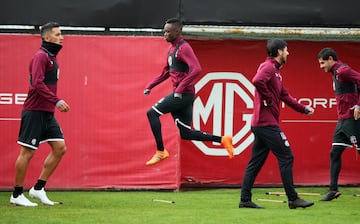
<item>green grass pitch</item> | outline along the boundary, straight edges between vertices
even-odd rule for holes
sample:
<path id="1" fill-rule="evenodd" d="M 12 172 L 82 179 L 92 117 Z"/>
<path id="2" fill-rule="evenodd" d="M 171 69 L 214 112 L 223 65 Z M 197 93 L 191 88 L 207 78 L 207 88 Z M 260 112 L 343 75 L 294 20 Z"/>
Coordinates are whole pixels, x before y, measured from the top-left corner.
<path id="1" fill-rule="evenodd" d="M 315 205 L 308 208 L 289 209 L 286 203 L 260 201 L 256 199 L 287 200 L 285 196 L 265 195 L 270 191 L 283 192 L 283 188 L 253 188 L 253 201 L 266 207 L 263 209 L 238 208 L 240 189 L 211 189 L 183 190 L 174 192 L 162 191 L 62 191 L 48 191 L 48 197 L 55 201 L 62 201 L 63 205 L 48 206 L 40 205 L 36 207 L 22 207 L 11 205 L 9 201 L 11 192 L 5 191 L 0 192 L 0 223 L 7 224 L 25 223 L 30 224 L 66 224 L 71 223 L 94 224 L 138 224 L 166 224 L 188 224 L 216 224 L 244 223 L 269 224 L 280 224 L 284 223 L 307 224 L 358 223 L 360 215 L 360 197 L 354 196 L 360 194 L 360 187 L 340 187 L 342 194 L 339 198 L 329 202 L 320 202 L 319 199 L 326 193 L 327 189 L 323 187 L 301 187 L 296 190 L 301 193 L 320 193 L 320 196 L 300 196 L 306 200 L 314 201 Z M 174 202 L 176 203 L 167 203 L 167 201 Z M 28 192 L 24 192 L 27 197 Z"/>

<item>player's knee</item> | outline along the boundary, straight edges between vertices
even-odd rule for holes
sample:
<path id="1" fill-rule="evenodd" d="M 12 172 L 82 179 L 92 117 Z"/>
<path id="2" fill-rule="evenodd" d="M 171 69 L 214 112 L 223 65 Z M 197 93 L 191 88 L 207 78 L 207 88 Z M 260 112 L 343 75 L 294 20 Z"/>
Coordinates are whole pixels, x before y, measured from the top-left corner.
<path id="1" fill-rule="evenodd" d="M 341 155 L 341 153 L 344 147 L 340 146 L 335 146 L 337 145 L 333 146 L 330 152 L 330 158 L 333 160 L 339 158 Z"/>
<path id="2" fill-rule="evenodd" d="M 288 159 L 289 163 L 293 163 L 294 161 L 294 155 L 292 154 L 290 154 L 287 159 Z"/>
<path id="3" fill-rule="evenodd" d="M 20 151 L 19 158 L 24 159 L 30 161 L 33 157 L 35 153 L 35 150 L 28 148 L 24 146 L 22 146 Z"/>
<path id="4" fill-rule="evenodd" d="M 61 155 L 64 155 L 66 153 L 67 149 L 66 145 L 64 145 L 61 149 L 60 151 Z"/>
<path id="5" fill-rule="evenodd" d="M 158 114 L 154 109 L 150 108 L 147 112 L 147 116 L 149 119 L 154 117 L 158 117 L 159 115 Z"/>
<path id="6" fill-rule="evenodd" d="M 187 129 L 182 129 L 184 128 L 180 129 L 180 135 L 182 139 L 187 140 L 191 140 L 191 138 L 190 131 Z"/>
<path id="7" fill-rule="evenodd" d="M 337 150 L 332 149 L 330 152 L 330 156 L 331 160 L 333 160 L 338 157 L 338 153 Z"/>
<path id="8" fill-rule="evenodd" d="M 176 123 L 176 124 L 179 130 L 181 138 L 185 140 L 190 140 L 191 138 L 191 132 L 188 128 L 184 127 L 181 123 L 177 122 Z"/>
<path id="9" fill-rule="evenodd" d="M 63 143 L 59 144 L 54 147 L 53 148 L 53 153 L 60 157 L 61 157 L 66 153 L 67 149 L 67 148 L 65 144 L 66 143 Z"/>
<path id="10" fill-rule="evenodd" d="M 189 134 L 190 133 L 180 133 L 182 139 L 185 140 L 191 140 L 191 138 Z"/>

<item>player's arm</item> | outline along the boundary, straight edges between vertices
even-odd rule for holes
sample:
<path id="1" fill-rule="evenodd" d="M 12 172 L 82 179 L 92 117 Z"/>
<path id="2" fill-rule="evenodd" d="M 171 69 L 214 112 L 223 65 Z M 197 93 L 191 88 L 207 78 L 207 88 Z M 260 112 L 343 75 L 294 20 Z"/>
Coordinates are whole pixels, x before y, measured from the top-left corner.
<path id="1" fill-rule="evenodd" d="M 188 65 L 189 69 L 188 73 L 186 75 L 181 81 L 175 90 L 175 94 L 182 94 L 184 88 L 185 88 L 193 83 L 195 79 L 201 72 L 201 66 L 193 50 L 189 44 L 183 44 L 178 50 L 177 55 L 177 59 L 182 61 Z"/>
<path id="2" fill-rule="evenodd" d="M 360 73 L 348 66 L 343 66 L 338 69 L 338 75 L 339 79 L 356 84 L 358 93 L 358 99 L 357 104 L 352 106 L 349 110 L 353 110 L 354 119 L 357 120 L 360 118 L 360 77 Z"/>
<path id="3" fill-rule="evenodd" d="M 313 114 L 315 110 L 310 106 L 306 106 L 297 102 L 297 100 L 291 96 L 284 86 L 282 88 L 280 98 L 284 103 L 296 111 L 297 111 L 304 114 L 311 115 Z"/>
<path id="4" fill-rule="evenodd" d="M 273 76 L 273 72 L 267 67 L 266 68 L 265 64 L 261 64 L 258 69 L 256 74 L 252 80 L 252 82 L 256 88 L 261 97 L 264 106 L 271 106 L 273 103 L 273 101 L 271 93 L 268 87 L 267 83 L 271 78 Z"/>
<path id="5" fill-rule="evenodd" d="M 45 83 L 46 66 L 48 62 L 48 59 L 46 55 L 38 54 L 33 58 L 32 65 L 31 73 L 32 77 L 31 84 L 34 89 L 38 93 L 46 100 L 50 102 L 54 105 L 60 100 L 48 87 Z"/>
<path id="6" fill-rule="evenodd" d="M 156 77 L 150 82 L 145 86 L 144 93 L 145 95 L 150 94 L 151 89 L 153 88 L 162 82 L 169 78 L 169 66 L 167 65 L 165 66 L 164 66 L 162 71 L 161 74 Z"/>

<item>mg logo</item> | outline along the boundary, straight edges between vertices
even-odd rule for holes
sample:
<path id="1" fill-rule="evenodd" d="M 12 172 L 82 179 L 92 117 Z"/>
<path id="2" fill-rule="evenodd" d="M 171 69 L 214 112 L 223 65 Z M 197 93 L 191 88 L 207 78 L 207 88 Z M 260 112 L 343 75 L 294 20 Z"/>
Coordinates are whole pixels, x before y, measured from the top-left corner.
<path id="1" fill-rule="evenodd" d="M 195 91 L 197 96 L 194 102 L 193 111 L 193 127 L 198 130 L 202 130 L 220 136 L 228 134 L 233 136 L 233 143 L 235 148 L 234 155 L 238 155 L 250 145 L 253 141 L 254 137 L 251 131 L 251 119 L 253 106 L 253 100 L 255 88 L 249 80 L 240 73 L 230 72 L 213 72 L 207 74 L 195 84 Z M 219 143 L 195 141 L 192 141 L 204 154 L 214 156 L 228 156 L 227 152 Z"/>

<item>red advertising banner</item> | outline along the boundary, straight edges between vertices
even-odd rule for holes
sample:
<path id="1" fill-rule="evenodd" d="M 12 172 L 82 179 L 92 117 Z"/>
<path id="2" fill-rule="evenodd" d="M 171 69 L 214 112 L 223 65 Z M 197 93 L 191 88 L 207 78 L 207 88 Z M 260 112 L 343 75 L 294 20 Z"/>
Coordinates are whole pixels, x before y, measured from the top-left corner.
<path id="1" fill-rule="evenodd" d="M 200 61 L 203 70 L 196 84 L 197 97 L 194 103 L 193 116 L 193 128 L 217 134 L 233 134 L 236 158 L 229 159 L 221 146 L 210 142 L 181 141 L 178 132 L 170 115 L 161 116 L 163 134 L 165 146 L 170 153 L 170 158 L 155 166 L 145 166 L 145 162 L 155 153 L 155 143 L 146 116 L 147 110 L 156 102 L 171 91 L 170 81 L 159 85 L 147 96 L 143 96 L 143 88 L 154 76 L 158 75 L 167 59 L 168 44 L 160 37 L 89 36 L 71 35 L 65 37 L 64 46 L 58 56 L 60 75 L 58 91 L 59 97 L 65 99 L 72 109 L 69 113 L 56 112 L 56 116 L 63 130 L 68 150 L 61 163 L 47 184 L 47 188 L 75 189 L 84 188 L 173 189 L 179 188 L 182 184 L 239 185 L 251 152 L 252 137 L 249 124 L 253 106 L 253 96 L 254 88 L 250 82 L 258 66 L 265 58 L 265 40 L 255 40 L 189 39 Z M 336 123 L 336 108 L 332 87 L 331 75 L 323 72 L 319 67 L 316 56 L 321 48 L 329 46 L 336 49 L 340 58 L 355 69 L 360 70 L 358 63 L 360 45 L 356 42 L 332 42 L 288 41 L 290 54 L 282 72 L 284 85 L 301 103 L 315 107 L 315 114 L 311 117 L 297 113 L 284 106 L 281 112 L 281 127 L 289 139 L 295 156 L 294 171 L 295 183 L 303 185 L 321 185 L 329 183 L 329 156 L 332 134 Z M 31 57 L 40 45 L 39 35 L 19 35 L 1 34 L 0 39 L 0 142 L 3 152 L 0 161 L 0 189 L 9 189 L 13 187 L 14 175 L 14 164 L 20 148 L 16 143 L 20 122 L 20 114 L 28 89 L 28 68 Z M 355 151 L 349 148 L 343 155 L 343 168 L 340 177 L 340 184 L 360 184 L 360 179 L 356 171 L 360 168 L 359 160 Z M 43 161 L 50 149 L 47 145 L 42 144 L 31 161 L 24 187 L 32 186 L 39 176 Z M 271 154 L 257 179 L 256 184 L 277 184 L 281 182 L 276 160 Z"/>
<path id="2" fill-rule="evenodd" d="M 73 36 L 64 36 L 64 46 L 58 56 L 60 68 L 60 74 L 58 92 L 59 97 L 65 99 L 72 109 L 67 113 L 56 112 L 56 116 L 63 130 L 68 150 L 53 176 L 49 179 L 48 188 L 177 188 L 179 184 L 179 147 L 177 133 L 172 121 L 164 117 L 163 131 L 167 133 L 164 137 L 168 147 L 172 149 L 171 156 L 167 162 L 153 167 L 146 167 L 145 162 L 155 153 L 155 145 L 145 112 L 163 95 L 168 93 L 171 89 L 171 85 L 163 85 L 159 87 L 149 96 L 143 96 L 144 85 L 160 72 L 161 66 L 165 63 L 168 45 L 162 38 L 155 37 Z M 14 164 L 20 147 L 16 144 L 20 120 L 19 120 L 23 99 L 23 95 L 27 93 L 29 76 L 28 67 L 31 58 L 35 51 L 39 48 L 41 43 L 39 35 L 0 35 L 0 47 L 1 51 L 0 66 L 1 71 L 0 94 L 0 124 L 2 149 L 4 154 L 0 159 L 0 188 L 11 188 L 14 180 Z M 40 173 L 43 161 L 50 149 L 47 145 L 43 143 L 38 150 L 30 165 L 25 185 L 30 186 L 36 181 Z"/>
<path id="3" fill-rule="evenodd" d="M 230 159 L 226 158 L 226 151 L 219 146 L 211 143 L 181 141 L 182 184 L 207 184 L 216 185 L 241 184 L 244 171 L 250 158 L 252 138 L 250 127 L 250 123 L 253 104 L 252 99 L 254 92 L 254 87 L 250 82 L 258 67 L 266 58 L 265 41 L 253 40 L 191 40 L 192 45 L 203 67 L 203 72 L 196 85 L 197 95 L 194 105 L 194 116 L 193 126 L 211 133 L 222 134 L 233 134 L 236 158 Z M 294 167 L 294 180 L 297 185 L 329 185 L 329 157 L 331 146 L 332 134 L 336 124 L 336 104 L 333 91 L 331 74 L 320 69 L 317 59 L 318 52 L 324 47 L 333 47 L 337 52 L 341 60 L 359 71 L 360 67 L 358 63 L 360 44 L 355 42 L 323 42 L 301 41 L 288 41 L 288 49 L 290 53 L 288 60 L 282 71 L 284 85 L 299 102 L 315 108 L 315 115 L 307 116 L 296 112 L 284 105 L 280 116 L 280 126 L 289 140 L 295 158 Z M 347 149 L 343 155 L 343 166 L 340 178 L 340 184 L 360 184 L 360 178 L 357 171 L 360 167 L 358 155 L 354 149 Z M 276 158 L 270 153 L 269 157 L 254 184 L 265 185 L 282 184 Z"/>

